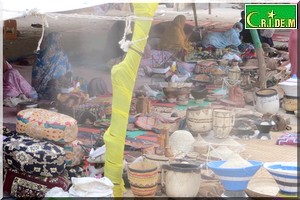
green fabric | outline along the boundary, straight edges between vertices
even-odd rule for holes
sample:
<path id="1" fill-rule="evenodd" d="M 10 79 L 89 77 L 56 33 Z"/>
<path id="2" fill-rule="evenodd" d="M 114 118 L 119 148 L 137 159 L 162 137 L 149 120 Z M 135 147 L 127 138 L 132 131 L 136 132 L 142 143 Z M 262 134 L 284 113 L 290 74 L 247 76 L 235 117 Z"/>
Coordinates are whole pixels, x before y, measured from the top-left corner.
<path id="1" fill-rule="evenodd" d="M 136 138 L 138 136 L 143 135 L 147 132 L 145 131 L 138 130 L 136 131 L 127 131 L 126 136 L 130 138 Z"/>
<path id="2" fill-rule="evenodd" d="M 196 103 L 196 101 L 194 100 L 189 100 L 189 101 L 188 105 L 183 105 L 185 106 L 179 105 L 178 104 L 175 108 L 179 110 L 187 110 L 188 107 L 193 106 L 205 106 L 203 107 L 209 106 L 209 102 L 208 101 L 204 101 L 200 103 Z"/>
<path id="3" fill-rule="evenodd" d="M 250 33 L 252 38 L 255 49 L 262 48 L 262 43 L 261 45 L 260 39 L 258 35 L 258 33 L 256 29 L 250 29 Z"/>

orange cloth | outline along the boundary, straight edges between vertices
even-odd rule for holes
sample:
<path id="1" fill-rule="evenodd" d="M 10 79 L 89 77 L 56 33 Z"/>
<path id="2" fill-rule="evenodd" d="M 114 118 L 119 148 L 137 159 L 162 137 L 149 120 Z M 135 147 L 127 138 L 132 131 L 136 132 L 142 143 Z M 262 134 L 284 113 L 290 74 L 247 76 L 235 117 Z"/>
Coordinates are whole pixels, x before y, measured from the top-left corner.
<path id="1" fill-rule="evenodd" d="M 163 50 L 169 51 L 173 53 L 175 53 L 179 52 L 183 50 L 188 51 L 190 46 L 187 38 L 185 34 L 184 29 L 186 18 L 182 15 L 177 15 L 167 29 L 165 30 L 163 35 L 161 39 L 160 48 Z"/>

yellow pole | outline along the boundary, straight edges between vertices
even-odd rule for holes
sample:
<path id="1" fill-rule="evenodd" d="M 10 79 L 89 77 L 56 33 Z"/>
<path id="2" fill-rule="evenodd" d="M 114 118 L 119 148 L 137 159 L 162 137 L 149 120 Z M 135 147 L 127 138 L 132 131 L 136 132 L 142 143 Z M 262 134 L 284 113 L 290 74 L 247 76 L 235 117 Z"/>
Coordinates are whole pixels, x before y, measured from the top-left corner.
<path id="1" fill-rule="evenodd" d="M 130 107 L 133 91 L 138 70 L 141 59 L 141 55 L 136 50 L 143 52 L 147 42 L 147 38 L 152 22 L 151 20 L 136 19 L 133 32 L 132 42 L 137 41 L 132 47 L 137 50 L 129 49 L 123 61 L 112 68 L 111 73 L 112 84 L 113 88 L 112 109 L 111 125 L 105 133 L 104 136 L 104 140 L 106 147 L 104 174 L 107 177 L 114 183 L 114 197 L 122 197 L 125 190 L 122 178 L 123 169 L 124 149 L 127 125 L 128 121 Z M 133 3 L 135 17 L 144 17 L 153 19 L 158 3 Z"/>

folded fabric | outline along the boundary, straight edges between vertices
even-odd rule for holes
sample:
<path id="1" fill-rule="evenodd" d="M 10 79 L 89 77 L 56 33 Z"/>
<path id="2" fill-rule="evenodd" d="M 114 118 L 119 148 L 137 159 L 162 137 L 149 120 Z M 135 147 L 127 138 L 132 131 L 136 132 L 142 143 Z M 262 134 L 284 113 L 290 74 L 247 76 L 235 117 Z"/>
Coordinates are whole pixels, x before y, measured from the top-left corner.
<path id="1" fill-rule="evenodd" d="M 286 133 L 284 134 L 277 139 L 276 144 L 279 145 L 299 145 L 300 143 L 300 138 L 299 140 L 297 136 L 298 134 L 296 133 Z"/>
<path id="2" fill-rule="evenodd" d="M 66 174 L 61 175 L 56 177 L 48 177 L 36 176 L 8 168 L 4 168 L 3 191 L 5 193 L 12 197 L 21 198 L 30 198 L 34 197 L 39 198 L 43 198 L 48 190 L 54 187 L 59 187 L 66 191 L 67 191 L 71 183 Z"/>
<path id="3" fill-rule="evenodd" d="M 74 141 L 69 143 L 68 143 L 63 146 L 66 156 L 66 166 L 70 167 L 75 166 L 81 164 L 81 163 L 83 159 L 84 154 L 84 150 L 81 145 L 82 143 L 81 141 L 77 140 Z"/>
<path id="4" fill-rule="evenodd" d="M 3 140 L 3 155 L 4 163 L 11 168 L 37 176 L 54 177 L 59 175 L 65 170 L 66 162 L 65 153 L 63 148 L 51 143 L 46 141 L 42 141 L 25 136 L 15 134 L 10 136 Z"/>
<path id="5" fill-rule="evenodd" d="M 74 166 L 72 167 L 66 167 L 66 170 L 68 174 L 69 179 L 71 179 L 73 177 L 81 177 L 83 173 L 83 168 L 80 166 Z"/>
<path id="6" fill-rule="evenodd" d="M 73 118 L 69 116 L 51 111 L 43 109 L 33 108 L 32 109 L 28 109 L 20 111 L 17 115 L 16 131 L 20 133 L 24 133 L 33 138 L 40 139 L 45 139 L 62 144 L 69 143 L 67 142 L 72 142 L 77 138 L 78 130 L 77 121 Z"/>

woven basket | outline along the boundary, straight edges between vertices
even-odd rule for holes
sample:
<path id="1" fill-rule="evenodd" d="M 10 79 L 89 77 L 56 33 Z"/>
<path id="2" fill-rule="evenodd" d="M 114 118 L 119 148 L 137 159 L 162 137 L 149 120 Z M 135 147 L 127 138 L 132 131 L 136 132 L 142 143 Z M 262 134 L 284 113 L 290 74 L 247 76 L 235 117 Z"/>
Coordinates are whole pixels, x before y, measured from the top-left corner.
<path id="1" fill-rule="evenodd" d="M 158 175 L 157 165 L 155 163 L 151 162 L 144 161 L 142 162 L 132 163 L 132 164 L 128 166 L 128 177 L 132 191 L 135 196 L 154 196 L 155 194 L 157 189 Z"/>

